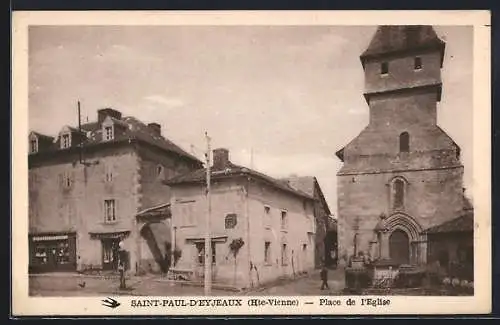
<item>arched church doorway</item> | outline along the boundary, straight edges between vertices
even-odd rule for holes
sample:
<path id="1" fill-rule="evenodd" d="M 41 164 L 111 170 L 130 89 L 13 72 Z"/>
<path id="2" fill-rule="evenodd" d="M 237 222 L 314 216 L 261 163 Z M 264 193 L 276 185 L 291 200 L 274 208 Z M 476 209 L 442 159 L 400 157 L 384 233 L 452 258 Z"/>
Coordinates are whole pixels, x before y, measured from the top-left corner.
<path id="1" fill-rule="evenodd" d="M 409 264 L 410 254 L 410 249 L 409 238 L 406 232 L 400 229 L 395 229 L 391 234 L 389 238 L 389 253 L 391 260 L 392 260 L 400 264 Z"/>

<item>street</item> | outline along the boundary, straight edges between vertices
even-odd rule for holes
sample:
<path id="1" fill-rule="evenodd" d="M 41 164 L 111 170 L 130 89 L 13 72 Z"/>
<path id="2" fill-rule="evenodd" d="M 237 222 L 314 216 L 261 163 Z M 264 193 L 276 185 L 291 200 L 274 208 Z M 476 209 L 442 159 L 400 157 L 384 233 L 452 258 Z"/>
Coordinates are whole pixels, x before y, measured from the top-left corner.
<path id="1" fill-rule="evenodd" d="M 100 277 L 61 273 L 30 275 L 29 286 L 29 295 L 34 296 L 50 296 L 54 297 L 69 296 L 92 296 L 115 295 L 148 296 L 204 296 L 204 287 L 185 284 L 175 283 L 161 279 L 157 276 L 132 277 L 127 279 L 127 286 L 130 290 L 119 290 L 119 278 L 115 276 L 104 276 Z M 321 283 L 318 271 L 314 271 L 306 276 L 296 279 L 288 279 L 252 290 L 240 291 L 212 288 L 212 295 L 217 296 L 248 295 L 330 295 L 340 294 L 343 287 L 343 271 L 331 270 L 329 278 L 329 290 L 320 290 Z"/>

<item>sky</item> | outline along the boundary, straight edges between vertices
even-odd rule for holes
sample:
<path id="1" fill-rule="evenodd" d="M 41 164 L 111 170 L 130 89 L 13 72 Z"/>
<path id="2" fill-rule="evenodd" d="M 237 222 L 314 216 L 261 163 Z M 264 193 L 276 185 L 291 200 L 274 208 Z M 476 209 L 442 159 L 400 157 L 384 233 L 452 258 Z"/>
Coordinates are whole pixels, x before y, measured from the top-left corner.
<path id="1" fill-rule="evenodd" d="M 156 122 L 161 125 L 163 135 L 201 159 L 206 149 L 205 131 L 210 135 L 212 148 L 223 147 L 230 150 L 230 159 L 235 163 L 250 167 L 274 177 L 285 177 L 292 174 L 316 176 L 332 211 L 336 213 L 336 173 L 342 165 L 334 153 L 352 140 L 367 125 L 369 109 L 363 97 L 364 77 L 359 57 L 368 45 L 377 26 L 89 26 L 29 26 L 29 129 L 54 136 L 66 125 L 78 125 L 77 100 L 81 102 L 82 120 L 96 121 L 98 109 L 109 107 L 119 110 L 126 116 L 133 116 L 146 123 Z M 465 26 L 436 26 L 435 30 L 447 44 L 442 72 L 443 96 L 438 106 L 438 123 L 462 149 L 462 160 L 465 166 L 464 185 L 470 191 L 472 184 L 472 47 L 472 28 Z"/>

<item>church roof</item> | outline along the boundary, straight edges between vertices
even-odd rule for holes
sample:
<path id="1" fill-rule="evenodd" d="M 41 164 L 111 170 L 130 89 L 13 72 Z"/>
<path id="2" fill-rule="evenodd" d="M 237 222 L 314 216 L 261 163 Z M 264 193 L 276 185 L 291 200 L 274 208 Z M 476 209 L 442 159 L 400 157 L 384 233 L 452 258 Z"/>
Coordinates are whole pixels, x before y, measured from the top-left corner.
<path id="1" fill-rule="evenodd" d="M 387 54 L 396 54 L 410 51 L 430 49 L 437 49 L 441 51 L 442 59 L 444 55 L 445 42 L 438 37 L 432 26 L 422 25 L 410 25 L 406 26 L 388 25 L 384 25 L 378 27 L 368 47 L 363 53 L 360 58 L 363 63 L 369 58 L 375 57 Z"/>
<path id="2" fill-rule="evenodd" d="M 473 231 L 474 225 L 474 215 L 473 211 L 467 211 L 460 216 L 456 218 L 433 227 L 427 229 L 426 233 L 429 234 L 452 233 L 463 232 L 468 232 Z"/>

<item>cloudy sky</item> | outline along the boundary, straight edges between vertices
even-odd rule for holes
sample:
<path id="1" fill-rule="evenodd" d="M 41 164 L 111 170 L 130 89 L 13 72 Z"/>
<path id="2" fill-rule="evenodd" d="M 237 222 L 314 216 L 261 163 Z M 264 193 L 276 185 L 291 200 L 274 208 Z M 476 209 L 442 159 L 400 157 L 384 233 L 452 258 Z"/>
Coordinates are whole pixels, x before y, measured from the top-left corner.
<path id="1" fill-rule="evenodd" d="M 291 175 L 315 175 L 318 179 L 332 210 L 336 212 L 336 176 L 340 163 L 334 153 L 357 135 L 368 122 L 368 108 L 362 95 L 364 82 L 359 56 L 367 46 L 375 30 L 376 26 L 279 26 L 269 27 L 243 26 L 239 27 L 225 26 L 164 26 L 144 27 L 102 26 L 98 27 L 36 26 L 29 29 L 29 128 L 46 134 L 55 135 L 65 124 L 77 125 L 76 101 L 81 100 L 83 120 L 95 121 L 97 108 L 111 107 L 146 122 L 159 122 L 165 136 L 201 158 L 205 149 L 204 131 L 212 137 L 212 146 L 229 148 L 232 162 L 249 166 L 275 177 Z M 472 27 L 437 27 L 436 31 L 447 43 L 443 72 L 443 97 L 438 106 L 438 123 L 462 147 L 466 186 L 471 187 L 472 156 Z"/>

